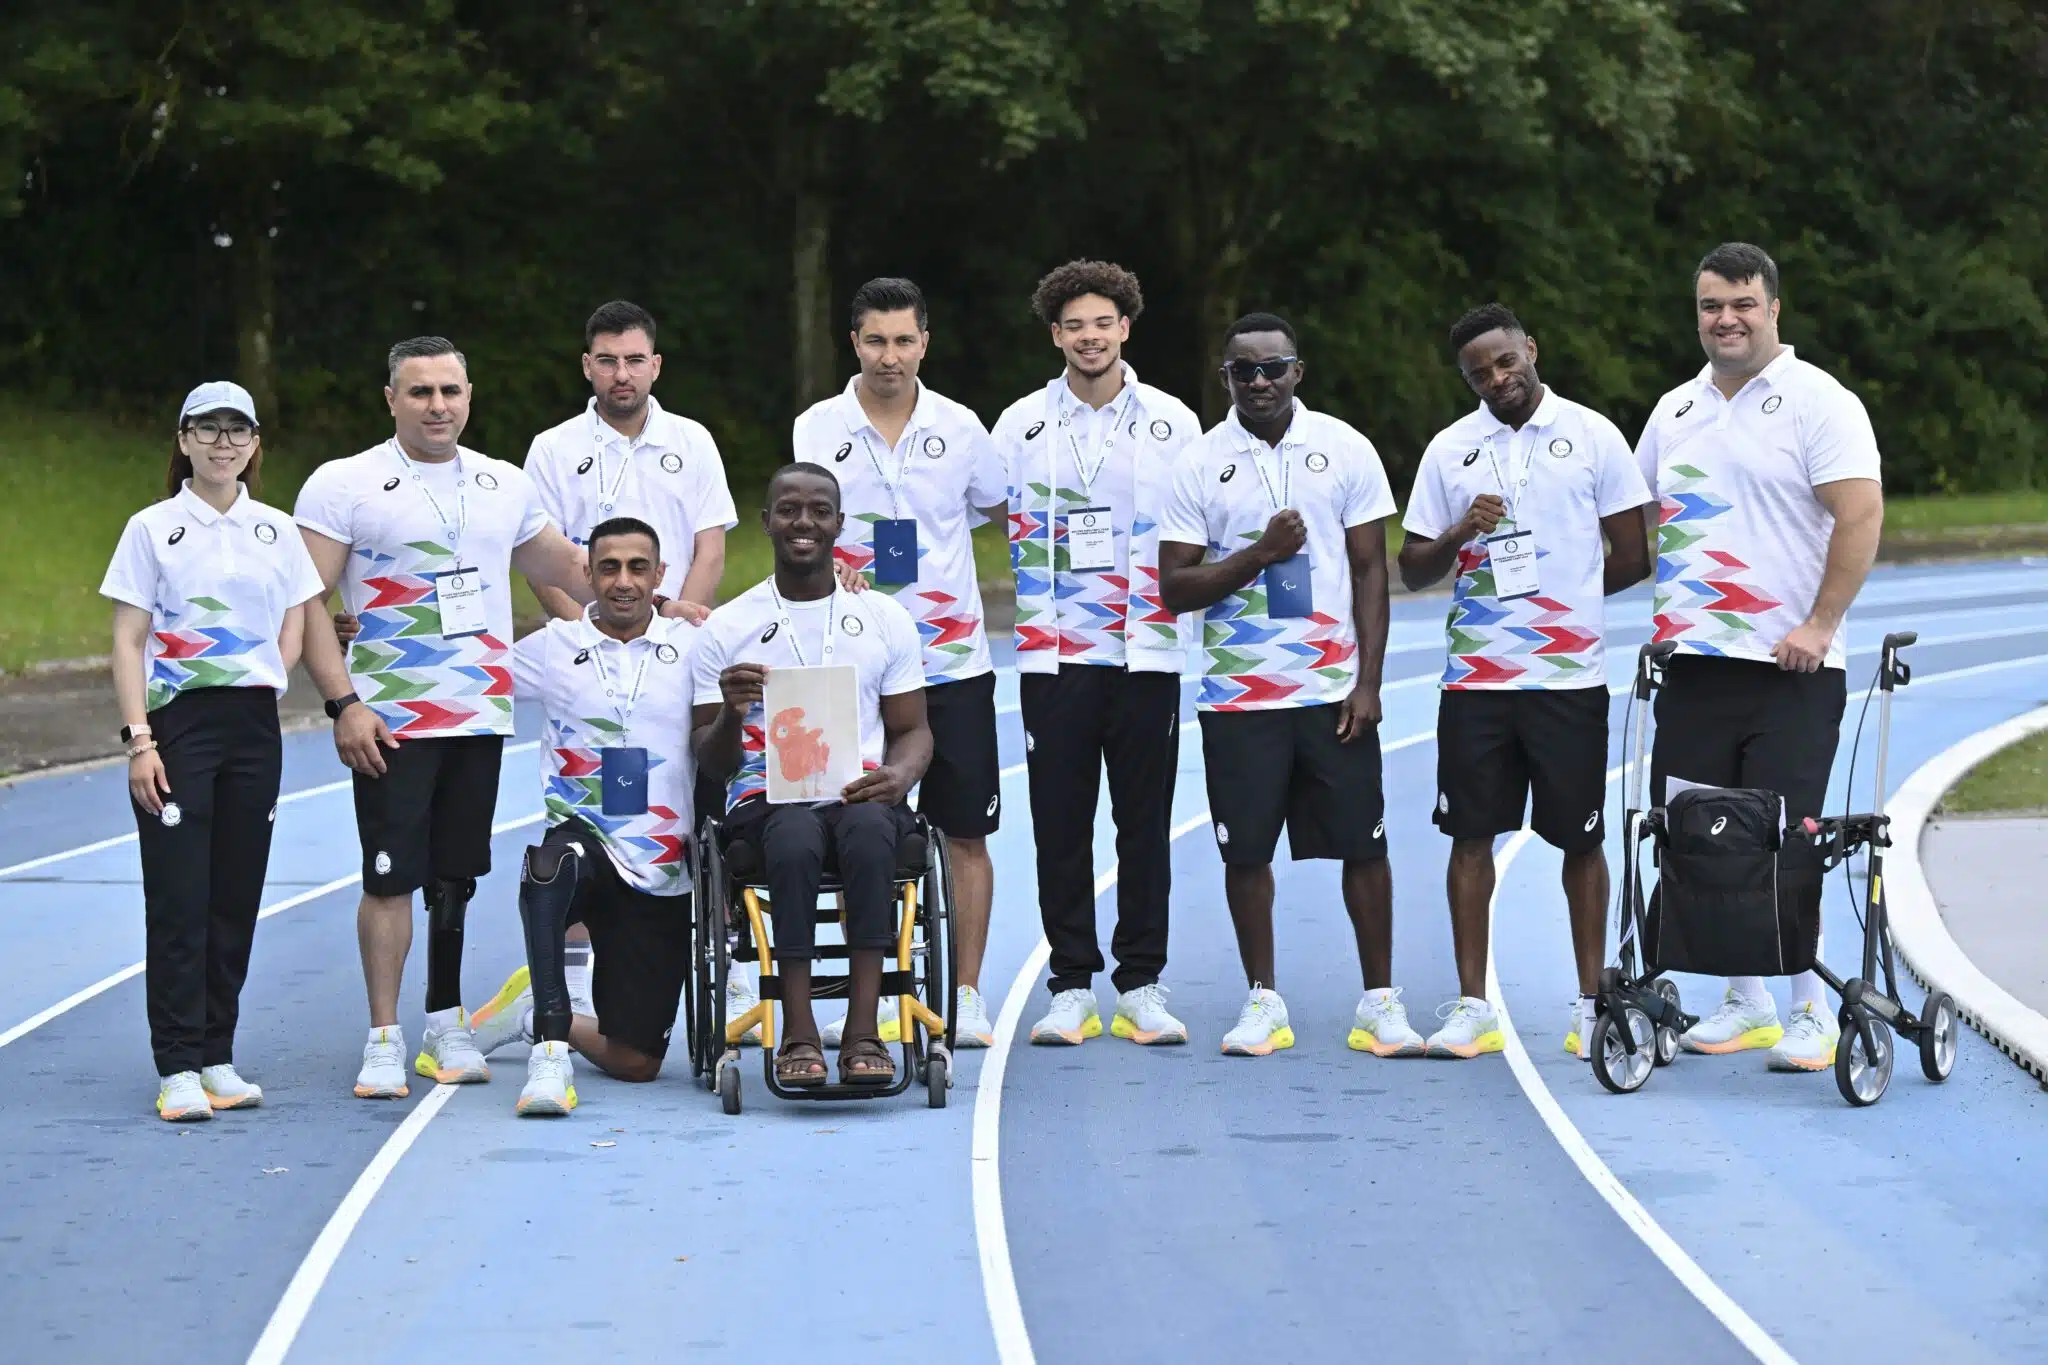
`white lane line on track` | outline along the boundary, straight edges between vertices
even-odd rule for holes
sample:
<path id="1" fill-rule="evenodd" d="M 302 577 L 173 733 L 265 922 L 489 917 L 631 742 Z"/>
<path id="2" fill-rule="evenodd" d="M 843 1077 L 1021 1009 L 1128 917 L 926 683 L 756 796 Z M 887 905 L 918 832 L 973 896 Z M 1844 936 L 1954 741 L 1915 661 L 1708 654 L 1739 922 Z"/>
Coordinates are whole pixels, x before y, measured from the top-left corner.
<path id="1" fill-rule="evenodd" d="M 0 1049 L 5 1047 L 53 1019 L 143 972 L 146 962 L 135 962 L 78 991 L 0 1034 Z M 360 882 L 362 875 L 358 872 L 328 882 L 259 909 L 258 920 L 265 919 Z M 493 836 L 537 822 L 543 817 L 541 811 L 496 824 L 492 830 Z"/>
<path id="2" fill-rule="evenodd" d="M 411 1111 L 363 1171 L 321 1231 L 298 1268 L 248 1358 L 249 1365 L 281 1365 L 332 1268 L 364 1213 L 400 1160 L 459 1087 L 439 1083 Z"/>
<path id="3" fill-rule="evenodd" d="M 133 831 L 0 868 L 0 879 L 135 841 L 137 836 Z M 352 788 L 351 777 L 279 795 L 279 806 Z M 507 755 L 529 752 L 539 747 L 538 741 L 527 741 L 507 746 L 503 751 Z"/>

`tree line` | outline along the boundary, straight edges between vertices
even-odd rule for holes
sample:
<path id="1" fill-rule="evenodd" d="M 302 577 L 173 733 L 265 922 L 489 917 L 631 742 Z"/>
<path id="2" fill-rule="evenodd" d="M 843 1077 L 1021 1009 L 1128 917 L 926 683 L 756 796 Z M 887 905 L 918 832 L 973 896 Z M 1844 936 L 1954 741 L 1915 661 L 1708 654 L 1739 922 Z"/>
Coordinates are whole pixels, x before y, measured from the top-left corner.
<path id="1" fill-rule="evenodd" d="M 358 448 L 380 426 L 382 351 L 398 337 L 439 331 L 468 352 L 478 396 L 468 444 L 507 458 L 581 402 L 580 324 L 597 302 L 627 296 L 659 317 L 663 401 L 710 424 L 741 474 L 779 460 L 792 414 L 845 381 L 847 295 L 869 275 L 912 275 L 934 301 L 929 382 L 989 416 L 1052 373 L 1056 359 L 1026 303 L 1041 272 L 1080 254 L 1116 259 L 1142 276 L 1148 305 L 1127 355 L 1143 375 L 1220 417 L 1214 351 L 1230 317 L 1255 307 L 1287 313 L 1302 330 L 1306 397 L 1366 430 L 1402 483 L 1429 436 L 1472 402 L 1449 361 L 1444 330 L 1462 310 L 1495 297 L 1515 308 L 1540 341 L 1545 379 L 1635 431 L 1650 401 L 1700 366 L 1688 292 L 1691 265 L 1718 240 L 1756 240 L 1784 269 L 1785 337 L 1852 386 L 1873 410 L 1894 488 L 1926 491 L 2039 486 L 2048 474 L 2048 11 L 2022 0 L 1395 0 L 571 0 L 81 0 L 14 8 L 0 27 L 0 386 L 53 406 L 151 417 L 199 377 L 231 372 L 259 396 L 277 454 L 310 460 Z"/>

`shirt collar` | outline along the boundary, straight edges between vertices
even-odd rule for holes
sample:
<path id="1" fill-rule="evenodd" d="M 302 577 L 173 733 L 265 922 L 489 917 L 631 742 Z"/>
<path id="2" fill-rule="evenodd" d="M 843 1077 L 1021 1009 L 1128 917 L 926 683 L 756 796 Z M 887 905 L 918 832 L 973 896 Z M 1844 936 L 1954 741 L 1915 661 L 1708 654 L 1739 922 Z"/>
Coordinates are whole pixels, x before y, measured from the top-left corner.
<path id="1" fill-rule="evenodd" d="M 858 374 L 850 378 L 840 397 L 840 415 L 850 435 L 858 435 L 864 430 L 874 430 L 878 438 L 882 435 L 873 425 L 860 403 L 857 393 L 859 378 Z M 917 398 L 909 421 L 904 428 L 904 437 L 932 426 L 935 421 L 935 405 L 929 401 L 930 390 L 919 379 L 914 381 L 917 386 Z"/>
<path id="2" fill-rule="evenodd" d="M 1785 372 L 1790 369 L 1796 358 L 1794 345 L 1782 344 L 1778 355 L 1755 376 L 1751 381 L 1762 380 L 1767 387 L 1779 388 L 1783 386 Z M 1714 389 L 1718 395 L 1718 390 L 1714 384 L 1711 363 L 1703 366 L 1696 378 L 1696 386 L 1703 389 Z"/>
<path id="3" fill-rule="evenodd" d="M 1546 385 L 1544 395 L 1534 412 L 1524 423 L 1522 429 L 1544 429 L 1555 423 L 1561 412 L 1561 406 L 1554 391 Z M 1481 402 L 1476 415 L 1485 437 L 1497 437 L 1504 432 L 1512 433 L 1516 430 L 1499 418 L 1487 405 Z"/>
<path id="4" fill-rule="evenodd" d="M 1136 403 L 1138 379 L 1133 368 L 1127 362 L 1119 361 L 1124 387 L 1100 410 L 1091 408 L 1076 395 L 1067 380 L 1064 371 L 1055 381 L 1059 397 L 1059 415 L 1068 417 L 1079 410 L 1090 414 L 1113 409 L 1127 400 Z"/>
<path id="5" fill-rule="evenodd" d="M 250 507 L 253 501 L 245 484 L 238 483 L 236 500 L 225 513 L 219 512 L 193 491 L 189 477 L 181 486 L 178 498 L 180 506 L 200 524 L 209 526 L 220 520 L 238 526 L 245 525 L 251 516 Z"/>
<path id="6" fill-rule="evenodd" d="M 645 448 L 666 449 L 666 443 L 661 437 L 659 424 L 664 412 L 652 394 L 648 399 L 647 417 L 638 436 L 630 440 L 603 420 L 597 413 L 597 400 L 593 396 L 587 403 L 586 414 L 594 434 L 604 439 L 607 445 L 624 443 L 631 449 Z"/>
<path id="7" fill-rule="evenodd" d="M 1229 410 L 1226 421 L 1240 450 L 1256 452 L 1274 448 L 1245 428 L 1240 420 L 1239 414 L 1233 403 Z M 1278 445 L 1281 449 L 1304 441 L 1303 428 L 1303 418 L 1311 412 L 1297 397 L 1293 402 L 1292 414 L 1289 426 Z"/>
<path id="8" fill-rule="evenodd" d="M 584 630 L 584 644 L 593 647 L 608 645 L 620 647 L 630 650 L 644 642 L 650 645 L 664 643 L 667 634 L 663 625 L 669 618 L 662 617 L 657 610 L 647 629 L 642 635 L 631 641 L 620 641 L 600 630 L 594 620 L 596 603 L 585 605 L 581 618 Z"/>

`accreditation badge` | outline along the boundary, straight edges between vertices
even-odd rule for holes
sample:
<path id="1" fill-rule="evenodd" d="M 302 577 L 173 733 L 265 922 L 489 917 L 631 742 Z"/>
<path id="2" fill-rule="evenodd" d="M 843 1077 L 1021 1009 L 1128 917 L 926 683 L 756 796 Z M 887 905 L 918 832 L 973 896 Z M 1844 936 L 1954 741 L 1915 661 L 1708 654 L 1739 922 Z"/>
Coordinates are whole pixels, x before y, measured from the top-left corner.
<path id="1" fill-rule="evenodd" d="M 1115 564 L 1113 518 L 1110 507 L 1075 507 L 1066 514 L 1067 532 L 1068 567 L 1075 572 L 1101 572 L 1114 570 Z"/>
<path id="2" fill-rule="evenodd" d="M 435 574 L 435 597 L 440 619 L 442 637 L 451 639 L 482 635 L 488 630 L 482 575 L 474 568 L 458 568 Z"/>

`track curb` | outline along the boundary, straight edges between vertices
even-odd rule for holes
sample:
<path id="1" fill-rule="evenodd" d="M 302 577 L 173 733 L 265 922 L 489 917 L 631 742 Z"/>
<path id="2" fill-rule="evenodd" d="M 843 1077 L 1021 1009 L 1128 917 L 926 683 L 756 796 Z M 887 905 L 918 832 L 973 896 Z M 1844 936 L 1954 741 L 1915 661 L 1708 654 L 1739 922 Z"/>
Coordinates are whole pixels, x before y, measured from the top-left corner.
<path id="1" fill-rule="evenodd" d="M 1955 999 L 1961 1017 L 2048 1089 L 2048 1018 L 2019 1001 L 1982 972 L 1961 949 L 1946 927 L 1918 854 L 1928 820 L 1948 790 L 1973 767 L 2001 749 L 2048 728 L 2048 707 L 2042 707 L 1970 736 L 1929 760 L 1907 778 L 1888 803 L 1893 844 L 1886 865 L 1888 901 L 1894 941 L 1909 971 L 1925 988 L 1945 990 Z"/>

